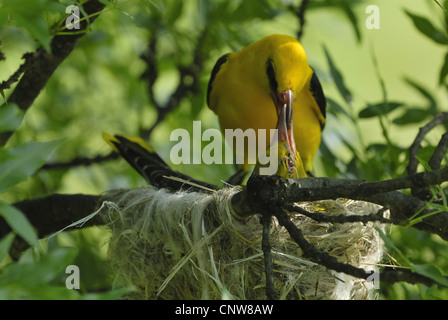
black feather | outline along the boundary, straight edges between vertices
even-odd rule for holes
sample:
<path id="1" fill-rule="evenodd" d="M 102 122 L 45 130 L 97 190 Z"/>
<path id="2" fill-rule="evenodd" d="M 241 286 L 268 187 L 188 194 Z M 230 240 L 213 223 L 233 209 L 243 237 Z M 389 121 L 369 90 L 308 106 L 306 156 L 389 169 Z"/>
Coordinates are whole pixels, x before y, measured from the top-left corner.
<path id="1" fill-rule="evenodd" d="M 326 98 L 325 98 L 321 84 L 316 74 L 313 69 L 313 74 L 311 79 L 310 82 L 310 90 L 317 104 L 324 119 L 326 118 Z M 325 124 L 326 123 L 321 123 L 321 129 L 323 129 Z"/>
<path id="2" fill-rule="evenodd" d="M 208 84 L 207 95 L 207 104 L 210 108 L 209 98 L 210 100 L 210 94 L 212 89 L 212 85 L 214 80 L 216 76 L 223 64 L 227 61 L 229 54 L 225 54 L 218 59 L 213 69 L 212 70 L 210 79 Z"/>

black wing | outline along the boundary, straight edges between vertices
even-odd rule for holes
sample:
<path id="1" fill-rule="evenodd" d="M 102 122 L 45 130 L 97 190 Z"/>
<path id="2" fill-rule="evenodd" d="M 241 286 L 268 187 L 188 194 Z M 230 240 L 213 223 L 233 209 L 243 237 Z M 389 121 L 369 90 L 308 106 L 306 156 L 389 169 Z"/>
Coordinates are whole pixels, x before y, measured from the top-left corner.
<path id="1" fill-rule="evenodd" d="M 210 98 L 210 94 L 212 89 L 212 85 L 214 80 L 222 65 L 227 61 L 229 54 L 225 54 L 218 59 L 213 69 L 212 70 L 211 76 L 208 84 L 207 95 L 207 104 L 210 108 L 209 100 Z"/>
<path id="2" fill-rule="evenodd" d="M 313 73 L 312 77 L 310 81 L 310 90 L 317 104 L 324 119 L 326 118 L 326 98 L 325 98 L 321 84 L 313 68 Z M 323 129 L 325 124 L 326 123 L 321 123 L 321 129 Z"/>

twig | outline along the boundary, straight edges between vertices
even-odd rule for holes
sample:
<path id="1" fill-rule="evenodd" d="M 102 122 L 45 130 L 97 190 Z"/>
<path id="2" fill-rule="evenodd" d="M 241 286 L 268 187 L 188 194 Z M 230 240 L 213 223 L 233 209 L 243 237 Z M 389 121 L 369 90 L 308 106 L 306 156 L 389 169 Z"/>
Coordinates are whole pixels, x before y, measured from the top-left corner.
<path id="1" fill-rule="evenodd" d="M 427 124 L 419 129 L 419 132 L 410 148 L 409 153 L 409 162 L 407 167 L 407 171 L 408 175 L 412 175 L 416 173 L 418 164 L 419 164 L 418 159 L 418 153 L 421 147 L 421 143 L 426 135 L 435 127 L 440 124 L 448 122 L 448 112 L 443 112 L 438 114 Z"/>
<path id="2" fill-rule="evenodd" d="M 443 112 L 438 114 L 427 124 L 419 129 L 419 132 L 410 148 L 409 153 L 409 162 L 407 168 L 408 175 L 415 174 L 419 163 L 418 158 L 418 153 L 421 148 L 421 144 L 425 136 L 434 128 L 438 125 L 444 123 L 448 122 L 448 112 Z M 433 170 L 440 168 L 441 161 L 446 152 L 448 147 L 448 143 L 447 138 L 445 133 L 441 139 L 429 162 L 430 168 Z M 418 186 L 411 188 L 411 194 L 416 197 L 425 201 L 430 199 L 432 195 L 428 187 L 428 186 L 421 187 Z"/>
<path id="3" fill-rule="evenodd" d="M 441 165 L 443 159 L 447 152 L 448 148 L 448 132 L 447 132 L 442 135 L 442 136 L 433 154 L 428 163 L 431 169 L 434 170 L 439 169 Z"/>
<path id="4" fill-rule="evenodd" d="M 435 150 L 428 163 L 430 170 L 435 170 L 440 168 L 443 159 L 447 152 L 448 146 L 448 132 L 443 134 Z M 432 199 L 433 195 L 432 190 L 428 187 L 421 187 L 419 188 L 412 188 L 411 193 L 413 196 L 425 201 L 430 201 L 435 202 L 439 201 L 436 199 Z"/>
<path id="5" fill-rule="evenodd" d="M 4 54 L 1 50 L 0 52 L 0 61 L 5 60 L 6 59 Z M 0 40 L 0 46 L 2 43 L 1 38 Z"/>
<path id="6" fill-rule="evenodd" d="M 296 13 L 296 15 L 299 21 L 299 29 L 297 33 L 297 38 L 299 41 L 303 34 L 305 22 L 305 12 L 309 2 L 309 0 L 302 0 L 302 2 Z"/>
<path id="7" fill-rule="evenodd" d="M 278 202 L 280 200 L 291 203 L 299 201 L 312 201 L 328 199 L 347 198 L 357 200 L 363 200 L 370 198 L 374 195 L 390 192 L 397 190 L 418 187 L 423 187 L 440 184 L 448 180 L 448 167 L 430 172 L 419 173 L 410 176 L 375 182 L 370 182 L 362 180 L 356 180 L 333 178 L 318 178 L 314 177 L 302 179 L 282 179 L 277 176 L 264 176 L 252 175 L 247 184 L 250 193 L 256 193 L 262 198 L 268 201 Z"/>
<path id="8" fill-rule="evenodd" d="M 25 53 L 22 57 L 25 61 L 21 64 L 17 71 L 12 74 L 7 80 L 1 82 L 0 85 L 0 90 L 9 89 L 10 89 L 11 85 L 19 80 L 20 76 L 31 67 L 32 67 L 33 61 L 32 63 L 33 54 L 31 53 Z M 2 60 L 1 57 L 0 60 Z"/>
<path id="9" fill-rule="evenodd" d="M 286 213 L 281 209 L 277 207 L 270 208 L 274 211 L 274 215 L 277 219 L 280 225 L 286 228 L 291 237 L 300 247 L 303 251 L 304 256 L 308 257 L 315 262 L 335 271 L 352 275 L 356 277 L 366 279 L 370 274 L 364 270 L 344 263 L 339 262 L 336 258 L 324 252 L 320 251 L 312 244 L 306 240 L 302 233 L 290 219 Z"/>
<path id="10" fill-rule="evenodd" d="M 144 72 L 140 77 L 147 82 L 147 87 L 150 99 L 155 108 L 158 110 L 162 108 L 158 103 L 155 97 L 153 88 L 155 83 L 158 76 L 158 71 L 156 54 L 157 40 L 158 40 L 157 33 L 157 29 L 153 28 L 150 39 L 149 38 L 148 48 L 140 57 L 146 64 L 146 68 Z M 150 136 L 142 138 L 146 139 Z"/>
<path id="11" fill-rule="evenodd" d="M 388 191 L 394 188 L 411 187 L 415 185 L 422 186 L 441 183 L 448 180 L 448 167 L 431 172 L 419 173 L 415 177 L 423 177 L 421 181 L 414 177 L 400 178 L 388 185 L 387 181 L 375 182 L 370 182 L 355 180 L 328 178 L 282 179 L 276 176 L 252 176 L 247 183 L 247 189 L 235 195 L 232 200 L 232 206 L 236 214 L 241 217 L 253 215 L 253 208 L 258 202 L 276 204 L 280 206 L 294 202 L 344 198 L 356 200 L 361 200 L 378 204 L 390 208 L 390 220 L 395 224 L 405 223 L 415 213 L 421 210 L 421 215 L 427 215 L 436 211 L 431 208 L 426 208 L 426 203 L 418 198 L 395 191 Z M 417 229 L 439 235 L 443 239 L 448 240 L 448 212 L 436 212 L 413 226 Z"/>
<path id="12" fill-rule="evenodd" d="M 120 156 L 116 153 L 112 152 L 107 155 L 102 155 L 96 156 L 92 158 L 88 157 L 78 157 L 68 162 L 64 162 L 48 163 L 43 166 L 38 170 L 42 171 L 45 170 L 68 169 L 79 166 L 87 166 L 93 164 L 101 163 L 109 160 L 116 159 Z"/>
<path id="13" fill-rule="evenodd" d="M 278 300 L 278 295 L 275 289 L 274 284 L 273 276 L 272 259 L 272 249 L 270 241 L 271 219 L 272 217 L 270 213 L 266 213 L 262 215 L 262 224 L 263 228 L 262 235 L 262 248 L 264 256 L 265 271 L 266 281 L 266 294 L 268 299 L 273 300 Z"/>
<path id="14" fill-rule="evenodd" d="M 363 269 L 347 264 L 340 262 L 334 257 L 325 252 L 320 251 L 312 244 L 306 240 L 302 233 L 290 219 L 286 213 L 277 207 L 270 208 L 274 211 L 274 215 L 278 220 L 280 224 L 286 228 L 291 237 L 301 248 L 304 254 L 313 261 L 337 272 L 341 272 L 358 278 L 367 279 L 371 274 Z M 381 273 L 381 280 L 391 283 L 403 281 L 411 283 L 422 283 L 430 286 L 436 283 L 433 280 L 418 274 L 409 271 L 397 270 L 386 270 Z"/>
<path id="15" fill-rule="evenodd" d="M 153 86 L 158 75 L 155 58 L 156 54 L 156 39 L 152 38 L 149 44 L 149 48 L 148 53 L 144 56 L 144 60 L 147 64 L 147 70 L 142 77 L 148 81 L 148 89 L 152 102 L 158 113 L 156 120 L 150 128 L 142 131 L 141 136 L 143 139 L 147 140 L 155 128 L 164 120 L 167 115 L 179 106 L 181 101 L 191 93 L 196 94 L 200 88 L 199 85 L 200 80 L 199 77 L 203 67 L 203 54 L 202 50 L 208 30 L 205 28 L 200 35 L 194 52 L 192 64 L 188 67 L 178 66 L 180 82 L 175 91 L 171 95 L 166 103 L 163 105 L 158 104 L 154 97 Z"/>

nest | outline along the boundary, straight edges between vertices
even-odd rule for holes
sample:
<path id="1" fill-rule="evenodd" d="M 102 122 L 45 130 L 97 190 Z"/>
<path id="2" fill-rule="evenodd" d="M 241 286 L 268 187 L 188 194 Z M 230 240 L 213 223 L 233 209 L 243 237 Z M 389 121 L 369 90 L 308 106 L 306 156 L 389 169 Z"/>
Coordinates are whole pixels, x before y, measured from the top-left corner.
<path id="1" fill-rule="evenodd" d="M 129 295 L 128 299 L 266 299 L 263 252 L 261 248 L 262 227 L 257 214 L 246 221 L 237 220 L 231 213 L 230 200 L 240 187 L 224 189 L 209 194 L 190 192 L 169 193 L 165 190 L 147 187 L 124 191 L 118 191 L 111 196 L 115 204 L 100 212 L 112 230 L 109 248 L 110 261 L 115 272 L 115 282 L 117 286 L 132 286 L 137 289 Z M 375 299 L 374 283 L 365 280 L 334 272 L 303 257 L 300 247 L 292 241 L 287 231 L 273 220 L 271 239 L 275 287 L 281 299 Z M 319 223 L 302 215 L 291 215 L 292 221 L 300 228 L 307 239 L 321 250 L 337 257 L 339 261 L 373 271 L 382 258 L 383 244 L 373 223 L 347 223 L 343 224 Z M 365 202 L 339 199 L 296 204 L 307 210 L 331 215 L 346 214 L 369 214 L 378 210 L 380 206 Z"/>

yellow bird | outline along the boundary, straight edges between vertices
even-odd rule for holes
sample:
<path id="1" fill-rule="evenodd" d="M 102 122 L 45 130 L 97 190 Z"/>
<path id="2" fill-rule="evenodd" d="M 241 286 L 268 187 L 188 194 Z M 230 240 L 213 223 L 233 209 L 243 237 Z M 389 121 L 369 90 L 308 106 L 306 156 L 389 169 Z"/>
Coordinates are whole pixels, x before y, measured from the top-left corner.
<path id="1" fill-rule="evenodd" d="M 268 36 L 248 46 L 240 51 L 227 54 L 221 57 L 213 68 L 208 86 L 207 99 L 207 105 L 218 115 L 221 130 L 238 128 L 245 130 L 252 128 L 257 135 L 259 129 L 274 129 L 282 108 L 286 104 L 286 114 L 290 116 L 293 124 L 288 129 L 288 135 L 289 145 L 295 144 L 304 166 L 305 171 L 311 174 L 313 167 L 313 160 L 321 141 L 321 133 L 325 125 L 326 107 L 326 101 L 318 78 L 313 69 L 309 66 L 304 48 L 295 38 L 289 36 L 276 34 Z M 250 169 L 249 160 L 245 150 L 245 160 L 245 164 L 239 167 L 240 172 L 246 172 Z M 269 144 L 269 139 L 267 139 L 266 148 Z"/>

